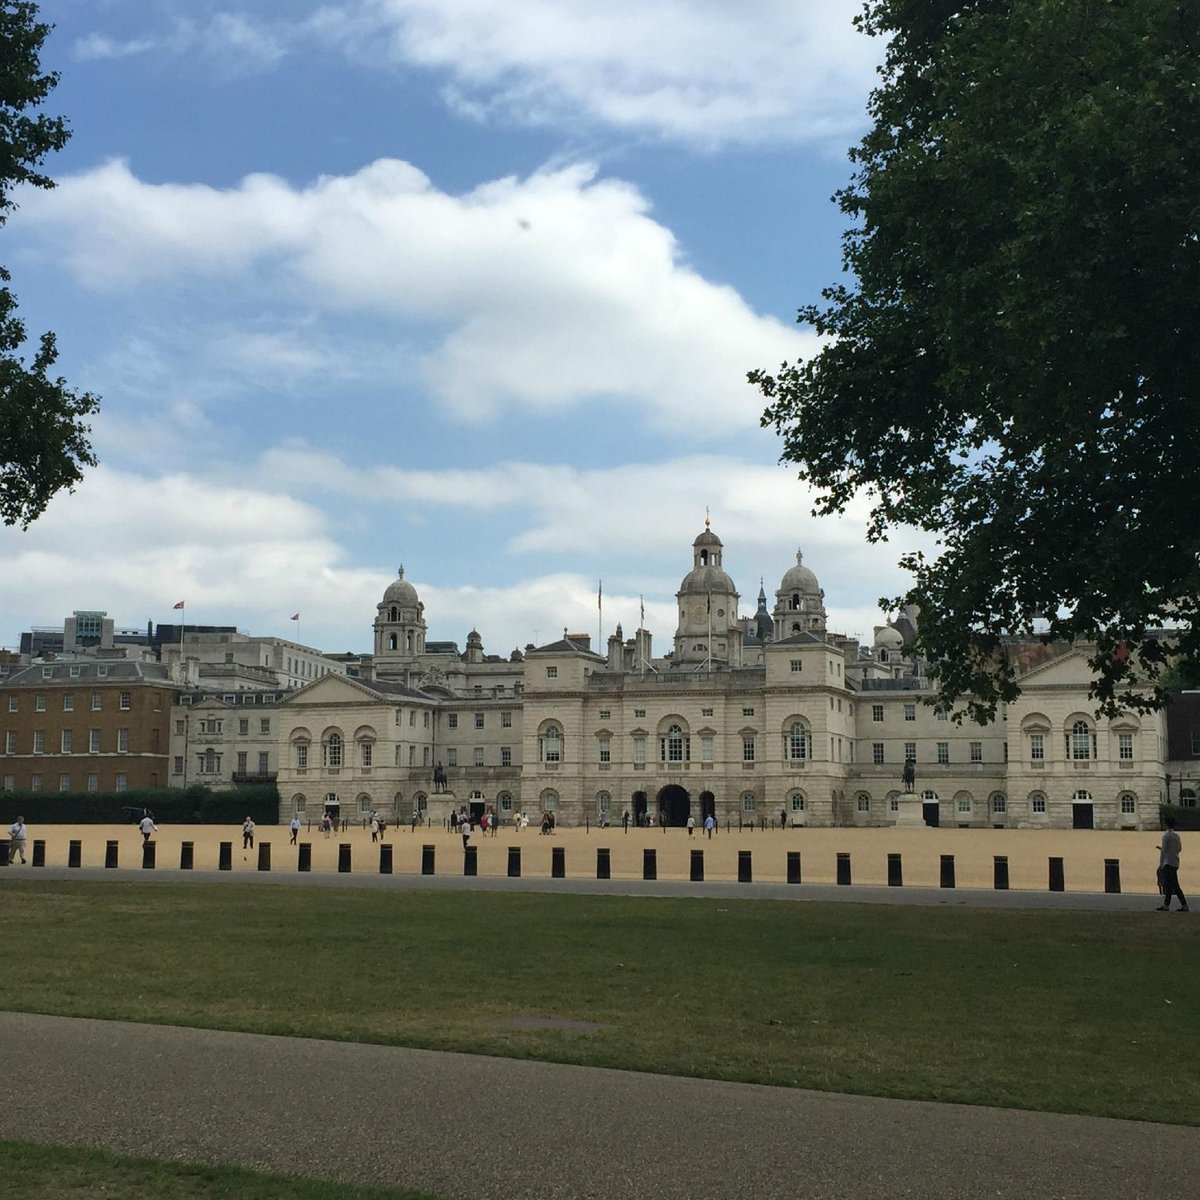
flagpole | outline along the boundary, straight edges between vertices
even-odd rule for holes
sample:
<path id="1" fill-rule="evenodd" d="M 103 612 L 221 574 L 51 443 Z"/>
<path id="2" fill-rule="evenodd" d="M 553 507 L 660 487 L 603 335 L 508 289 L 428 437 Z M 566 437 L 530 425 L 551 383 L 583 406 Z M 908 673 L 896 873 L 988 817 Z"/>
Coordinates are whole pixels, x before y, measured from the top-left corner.
<path id="1" fill-rule="evenodd" d="M 598 630 L 596 651 L 600 654 L 602 645 L 602 579 L 598 581 Z"/>

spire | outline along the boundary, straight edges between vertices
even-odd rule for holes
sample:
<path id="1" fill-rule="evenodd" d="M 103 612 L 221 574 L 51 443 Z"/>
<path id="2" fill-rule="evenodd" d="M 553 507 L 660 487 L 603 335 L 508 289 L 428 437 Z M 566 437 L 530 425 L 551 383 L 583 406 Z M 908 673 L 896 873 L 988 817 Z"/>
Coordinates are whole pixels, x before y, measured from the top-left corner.
<path id="1" fill-rule="evenodd" d="M 760 575 L 760 591 L 758 597 L 759 608 L 762 610 L 766 610 L 766 603 L 767 599 L 765 591 L 765 579 Z"/>

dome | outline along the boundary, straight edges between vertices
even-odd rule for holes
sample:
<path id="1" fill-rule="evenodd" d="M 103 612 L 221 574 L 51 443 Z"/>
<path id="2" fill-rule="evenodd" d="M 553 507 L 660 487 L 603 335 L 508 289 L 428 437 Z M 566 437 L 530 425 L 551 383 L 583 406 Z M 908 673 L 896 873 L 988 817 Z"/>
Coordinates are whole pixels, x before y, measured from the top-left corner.
<path id="1" fill-rule="evenodd" d="M 685 576 L 680 585 L 679 593 L 709 593 L 718 592 L 731 593 L 737 591 L 732 580 L 720 567 L 710 564 L 695 568 Z"/>
<path id="2" fill-rule="evenodd" d="M 904 642 L 903 634 L 889 624 L 876 629 L 874 644 L 876 648 L 902 649 Z"/>
<path id="3" fill-rule="evenodd" d="M 790 568 L 784 575 L 781 581 L 779 592 L 820 593 L 820 587 L 815 574 L 808 568 L 802 565 L 802 553 L 798 548 L 796 556 L 796 565 Z"/>
<path id="4" fill-rule="evenodd" d="M 394 604 L 407 607 L 417 607 L 419 603 L 418 595 L 414 586 L 404 579 L 404 569 L 402 565 L 398 568 L 398 578 L 387 586 L 383 598 L 383 604 Z"/>
<path id="5" fill-rule="evenodd" d="M 720 547 L 723 545 L 718 536 L 713 533 L 710 528 L 706 527 L 697 537 L 692 546 L 699 547 L 711 546 Z"/>

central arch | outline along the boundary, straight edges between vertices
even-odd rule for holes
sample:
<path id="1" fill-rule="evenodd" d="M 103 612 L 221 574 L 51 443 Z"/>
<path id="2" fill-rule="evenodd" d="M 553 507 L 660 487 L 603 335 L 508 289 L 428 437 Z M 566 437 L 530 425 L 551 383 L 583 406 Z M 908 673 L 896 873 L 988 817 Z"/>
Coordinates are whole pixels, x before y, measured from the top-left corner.
<path id="1" fill-rule="evenodd" d="M 701 817 L 705 820 L 711 816 L 715 819 L 716 814 L 715 801 L 715 795 L 710 791 L 707 790 L 700 793 Z"/>
<path id="2" fill-rule="evenodd" d="M 682 786 L 671 784 L 660 790 L 657 799 L 659 811 L 662 815 L 662 823 L 667 826 L 678 827 L 685 825 L 690 814 L 690 795 Z"/>

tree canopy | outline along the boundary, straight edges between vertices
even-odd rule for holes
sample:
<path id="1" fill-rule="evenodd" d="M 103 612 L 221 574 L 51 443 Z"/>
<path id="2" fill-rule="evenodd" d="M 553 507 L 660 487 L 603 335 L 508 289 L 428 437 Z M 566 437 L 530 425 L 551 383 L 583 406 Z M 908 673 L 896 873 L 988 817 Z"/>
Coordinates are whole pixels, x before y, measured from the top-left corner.
<path id="1" fill-rule="evenodd" d="M 817 514 L 837 514 L 860 491 L 872 497 L 871 540 L 906 523 L 938 535 L 939 554 L 903 556 L 915 579 L 907 595 L 882 601 L 920 605 L 919 651 L 933 664 L 942 698 L 982 720 L 1018 692 L 1008 639 L 1035 634 L 1094 643 L 1095 695 L 1103 709 L 1158 707 L 1164 699 L 1161 671 L 1200 652 L 1200 437 L 1200 4 L 1176 0 L 869 0 L 857 24 L 890 44 L 868 109 L 873 126 L 850 155 L 855 172 L 835 200 L 852 222 L 842 246 L 846 277 L 798 314 L 826 340 L 813 359 L 749 375 L 768 401 L 762 420 L 783 436 L 783 458 L 818 488 Z"/>
<path id="2" fill-rule="evenodd" d="M 84 467 L 95 463 L 84 418 L 99 406 L 96 396 L 71 391 L 63 379 L 49 375 L 58 354 L 53 333 L 43 333 L 30 363 L 21 356 L 27 333 L 16 313 L 16 300 L 8 287 L 9 273 L 0 267 L 0 517 L 5 523 L 26 526 L 43 512 L 52 495 L 80 480 Z M 42 72 L 39 53 L 51 26 L 39 22 L 37 4 L 23 0 L 0 0 L 0 226 L 15 206 L 12 189 L 19 185 L 53 188 L 53 181 L 38 170 L 46 155 L 63 147 L 70 136 L 64 119 L 37 112 L 57 82 L 57 74 Z"/>

